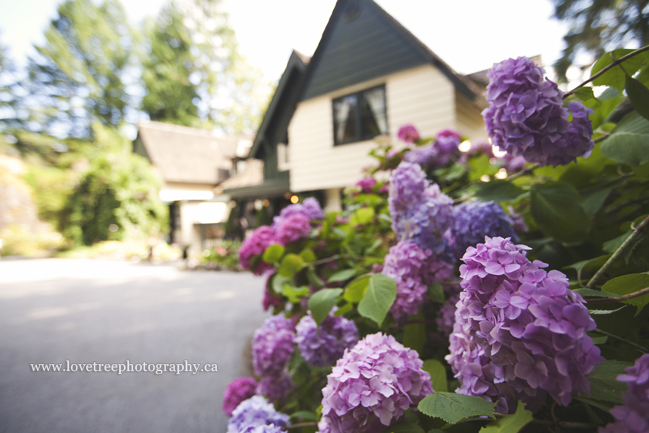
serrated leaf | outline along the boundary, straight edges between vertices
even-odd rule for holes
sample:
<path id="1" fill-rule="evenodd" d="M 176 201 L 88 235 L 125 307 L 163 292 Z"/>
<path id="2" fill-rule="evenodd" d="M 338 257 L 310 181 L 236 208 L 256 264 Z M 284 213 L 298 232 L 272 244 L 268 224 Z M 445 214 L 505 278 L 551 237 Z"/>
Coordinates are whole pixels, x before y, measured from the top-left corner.
<path id="1" fill-rule="evenodd" d="M 438 303 L 445 303 L 446 300 L 442 284 L 434 283 L 428 286 L 428 296 L 433 302 Z"/>
<path id="2" fill-rule="evenodd" d="M 424 361 L 423 366 L 423 370 L 429 373 L 431 377 L 431 381 L 433 385 L 433 389 L 437 392 L 448 392 L 448 387 L 445 366 L 439 361 L 435 359 L 429 359 Z"/>
<path id="3" fill-rule="evenodd" d="M 445 392 L 436 392 L 427 396 L 419 403 L 418 408 L 421 412 L 429 416 L 440 418 L 449 423 L 453 424 L 465 418 L 475 416 L 488 416 L 494 419 L 494 409 L 496 404 L 479 397 L 458 394 Z"/>
<path id="4" fill-rule="evenodd" d="M 517 407 L 517 411 L 513 414 L 504 416 L 495 422 L 487 425 L 480 429 L 479 433 L 517 433 L 530 422 L 533 420 L 533 413 L 525 409 L 525 404 L 519 401 Z"/>
<path id="5" fill-rule="evenodd" d="M 397 290 L 395 281 L 391 278 L 382 274 L 374 274 L 369 278 L 367 290 L 358 305 L 358 311 L 361 316 L 371 319 L 380 327 L 395 299 Z"/>
<path id="6" fill-rule="evenodd" d="M 625 89 L 635 111 L 643 117 L 649 120 L 649 90 L 643 84 L 628 75 L 626 78 Z"/>
<path id="7" fill-rule="evenodd" d="M 618 375 L 625 373 L 624 369 L 632 364 L 614 360 L 606 360 L 596 367 L 592 374 L 587 377 L 590 383 L 590 399 L 599 400 L 619 404 L 623 404 L 621 394 L 626 392 L 627 386 L 625 382 L 621 382 L 616 379 Z"/>
<path id="8" fill-rule="evenodd" d="M 593 88 L 589 86 L 585 86 L 577 89 L 573 92 L 574 95 L 583 102 L 588 101 L 592 99 L 595 99 L 595 94 L 594 96 Z"/>
<path id="9" fill-rule="evenodd" d="M 618 297 L 618 295 L 611 293 L 601 291 L 597 290 L 584 288 L 580 288 L 575 290 L 574 291 L 579 294 L 583 297 L 602 297 L 606 298 L 613 297 Z"/>
<path id="10" fill-rule="evenodd" d="M 284 245 L 276 244 L 272 244 L 265 250 L 262 256 L 262 260 L 267 263 L 272 264 L 277 263 L 283 255 L 285 251 Z"/>
<path id="11" fill-rule="evenodd" d="M 627 232 L 619 236 L 608 241 L 603 243 L 602 250 L 608 253 L 614 253 L 624 242 L 633 232 L 633 230 L 628 230 Z"/>
<path id="12" fill-rule="evenodd" d="M 353 281 L 345 288 L 345 292 L 343 298 L 347 301 L 351 303 L 356 303 L 360 302 L 364 295 L 369 283 L 370 276 L 364 276 Z"/>
<path id="13" fill-rule="evenodd" d="M 420 426 L 408 420 L 403 420 L 391 425 L 383 430 L 382 433 L 426 433 Z"/>
<path id="14" fill-rule="evenodd" d="M 602 154 L 613 161 L 631 166 L 638 166 L 649 162 L 649 121 L 633 111 L 622 119 L 607 139 L 603 141 L 600 149 Z"/>
<path id="15" fill-rule="evenodd" d="M 583 241 L 587 236 L 592 223 L 588 216 L 580 204 L 580 197 L 577 191 L 570 185 L 563 183 L 545 183 L 547 184 L 534 185 L 531 190 L 531 199 L 530 203 L 532 216 L 541 228 L 548 234 L 563 242 L 576 242 Z"/>
<path id="16" fill-rule="evenodd" d="M 593 81 L 593 85 L 598 86 L 610 86 L 615 88 L 621 92 L 624 88 L 626 75 L 632 75 L 644 64 L 646 57 L 646 53 L 642 53 L 624 61 L 619 65 L 612 68 Z M 615 61 L 636 50 L 630 49 L 616 49 L 614 51 L 604 54 L 593 67 L 591 71 L 591 77 Z"/>
<path id="17" fill-rule="evenodd" d="M 613 314 L 627 307 L 625 306 L 612 310 L 605 310 L 597 309 L 589 310 L 589 314 L 592 315 L 608 315 Z"/>
<path id="18" fill-rule="evenodd" d="M 323 289 L 313 294 L 309 299 L 308 304 L 308 308 L 311 312 L 314 320 L 319 326 L 329 314 L 331 310 L 338 300 L 343 291 L 342 289 L 338 288 L 332 289 Z"/>
<path id="19" fill-rule="evenodd" d="M 328 282 L 337 282 L 344 281 L 348 280 L 353 277 L 358 273 L 355 269 L 343 269 L 345 270 L 338 271 L 333 274 L 328 278 Z"/>
<path id="20" fill-rule="evenodd" d="M 494 180 L 490 182 L 482 184 L 476 192 L 476 197 L 482 201 L 489 201 L 504 202 L 513 201 L 521 195 L 525 193 L 525 191 L 510 182 L 503 180 Z"/>
<path id="21" fill-rule="evenodd" d="M 278 270 L 278 273 L 283 276 L 289 278 L 293 278 L 298 272 L 304 268 L 304 262 L 300 256 L 295 254 L 287 254 L 283 259 Z"/>
<path id="22" fill-rule="evenodd" d="M 608 281 L 601 289 L 604 291 L 622 296 L 634 293 L 642 289 L 649 287 L 649 274 L 643 273 L 635 273 L 621 276 Z M 637 309 L 636 316 L 649 302 L 649 293 L 644 295 L 623 301 L 621 301 L 627 304 L 634 305 Z"/>

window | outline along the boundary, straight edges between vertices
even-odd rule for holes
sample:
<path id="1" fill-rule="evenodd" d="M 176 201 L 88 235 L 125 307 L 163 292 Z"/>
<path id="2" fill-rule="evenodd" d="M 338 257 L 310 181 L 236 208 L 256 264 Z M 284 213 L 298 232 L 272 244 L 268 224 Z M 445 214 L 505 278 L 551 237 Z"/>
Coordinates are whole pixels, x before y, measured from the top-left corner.
<path id="1" fill-rule="evenodd" d="M 387 134 L 387 115 L 385 95 L 385 85 L 372 88 L 338 98 L 333 100 L 334 138 L 334 144 L 336 145 L 371 139 L 380 134 Z"/>

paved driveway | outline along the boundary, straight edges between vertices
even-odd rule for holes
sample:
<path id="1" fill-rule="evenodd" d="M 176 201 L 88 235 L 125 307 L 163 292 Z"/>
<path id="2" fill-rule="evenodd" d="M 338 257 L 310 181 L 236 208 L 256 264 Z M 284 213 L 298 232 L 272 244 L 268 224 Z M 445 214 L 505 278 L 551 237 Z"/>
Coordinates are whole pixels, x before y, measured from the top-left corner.
<path id="1" fill-rule="evenodd" d="M 225 432 L 227 421 L 221 410 L 223 389 L 233 378 L 249 374 L 249 342 L 253 332 L 266 317 L 261 308 L 263 279 L 246 273 L 190 272 L 177 270 L 174 266 L 82 260 L 47 259 L 43 260 L 0 261 L 0 432 L 100 432 Z M 174 373 L 125 372 L 121 375 L 113 372 L 32 372 L 29 364 L 67 362 L 74 363 L 184 363 L 217 364 L 218 372 Z"/>

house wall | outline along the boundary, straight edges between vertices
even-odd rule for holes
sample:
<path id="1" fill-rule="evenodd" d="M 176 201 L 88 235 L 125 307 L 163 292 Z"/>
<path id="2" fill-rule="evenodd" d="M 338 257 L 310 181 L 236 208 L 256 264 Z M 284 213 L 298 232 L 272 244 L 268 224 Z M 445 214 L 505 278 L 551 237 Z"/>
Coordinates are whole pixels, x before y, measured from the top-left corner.
<path id="1" fill-rule="evenodd" d="M 374 159 L 368 156 L 368 152 L 377 144 L 372 140 L 334 146 L 333 126 L 332 99 L 381 84 L 385 84 L 388 125 L 388 129 L 394 143 L 398 142 L 396 136 L 399 126 L 410 122 L 415 125 L 423 136 L 431 136 L 443 129 L 456 125 L 455 92 L 454 86 L 438 69 L 431 65 L 423 65 L 418 67 L 361 83 L 300 102 L 289 125 L 289 145 L 291 173 L 290 180 L 291 190 L 295 192 L 335 189 L 352 185 L 362 177 L 361 168 L 375 164 Z"/>
<path id="2" fill-rule="evenodd" d="M 472 140 L 487 140 L 488 136 L 486 131 L 482 114 L 482 107 L 480 107 L 458 92 L 456 92 L 455 102 L 456 112 L 456 128 L 463 136 L 467 136 Z"/>

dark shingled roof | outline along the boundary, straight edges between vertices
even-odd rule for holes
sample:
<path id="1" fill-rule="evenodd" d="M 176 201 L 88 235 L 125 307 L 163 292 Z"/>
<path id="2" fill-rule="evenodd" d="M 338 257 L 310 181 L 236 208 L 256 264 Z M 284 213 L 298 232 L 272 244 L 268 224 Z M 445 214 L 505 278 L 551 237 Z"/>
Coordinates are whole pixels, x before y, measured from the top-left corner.
<path id="1" fill-rule="evenodd" d="M 158 122 L 138 123 L 138 135 L 135 146 L 137 153 L 138 141 L 143 145 L 146 154 L 166 182 L 201 183 L 217 184 L 224 179 L 223 170 L 219 177 L 219 169 L 228 170 L 232 167 L 231 158 L 236 156 L 238 143 L 243 137 L 217 137 L 205 130 Z"/>

